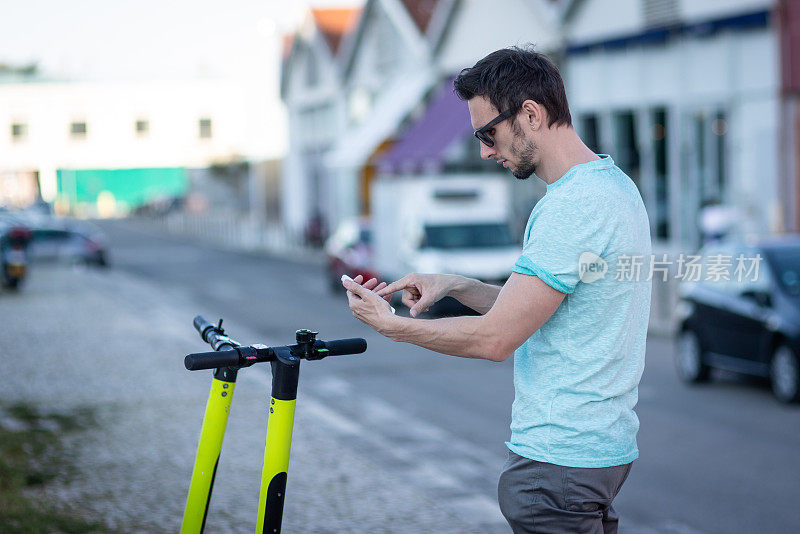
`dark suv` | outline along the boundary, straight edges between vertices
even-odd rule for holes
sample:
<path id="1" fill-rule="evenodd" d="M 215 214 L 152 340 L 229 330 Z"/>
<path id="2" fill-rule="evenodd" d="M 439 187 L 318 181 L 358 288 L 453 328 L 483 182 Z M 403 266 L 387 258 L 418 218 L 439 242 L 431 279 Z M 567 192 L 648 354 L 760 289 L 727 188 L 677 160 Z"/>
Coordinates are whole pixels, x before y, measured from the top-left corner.
<path id="1" fill-rule="evenodd" d="M 701 382 L 709 380 L 711 367 L 770 378 L 774 394 L 782 402 L 797 402 L 800 397 L 800 256 L 800 236 L 765 239 L 754 243 L 727 241 L 708 245 L 699 253 L 705 271 L 712 263 L 721 264 L 720 260 L 731 259 L 728 277 L 716 275 L 681 284 L 681 301 L 678 309 L 680 322 L 676 364 L 679 376 L 686 382 Z M 749 263 L 750 272 L 744 277 L 744 268 L 736 273 L 737 259 L 759 259 Z M 754 274 L 751 266 L 758 264 Z"/>

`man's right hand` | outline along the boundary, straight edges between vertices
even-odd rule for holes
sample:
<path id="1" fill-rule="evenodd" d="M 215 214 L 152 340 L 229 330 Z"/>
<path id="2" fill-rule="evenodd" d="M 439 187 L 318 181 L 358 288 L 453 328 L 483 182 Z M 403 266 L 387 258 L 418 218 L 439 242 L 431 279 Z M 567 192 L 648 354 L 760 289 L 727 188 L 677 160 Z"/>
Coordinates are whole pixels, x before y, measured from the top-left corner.
<path id="1" fill-rule="evenodd" d="M 420 313 L 427 311 L 432 305 L 446 296 L 455 288 L 460 278 L 456 275 L 440 274 L 424 274 L 412 273 L 400 279 L 375 292 L 382 297 L 386 297 L 398 291 L 403 291 L 402 301 L 410 310 L 411 317 L 415 317 Z"/>

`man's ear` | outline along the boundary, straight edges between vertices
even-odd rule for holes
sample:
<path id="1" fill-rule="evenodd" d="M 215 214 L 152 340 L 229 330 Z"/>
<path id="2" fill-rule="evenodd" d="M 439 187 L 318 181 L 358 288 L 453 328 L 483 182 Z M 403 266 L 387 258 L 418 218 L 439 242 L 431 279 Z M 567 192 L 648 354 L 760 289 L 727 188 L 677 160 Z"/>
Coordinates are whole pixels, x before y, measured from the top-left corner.
<path id="1" fill-rule="evenodd" d="M 524 119 L 533 130 L 538 130 L 544 122 L 544 110 L 540 104 L 530 99 L 524 101 L 522 105 L 522 110 L 524 117 Z"/>

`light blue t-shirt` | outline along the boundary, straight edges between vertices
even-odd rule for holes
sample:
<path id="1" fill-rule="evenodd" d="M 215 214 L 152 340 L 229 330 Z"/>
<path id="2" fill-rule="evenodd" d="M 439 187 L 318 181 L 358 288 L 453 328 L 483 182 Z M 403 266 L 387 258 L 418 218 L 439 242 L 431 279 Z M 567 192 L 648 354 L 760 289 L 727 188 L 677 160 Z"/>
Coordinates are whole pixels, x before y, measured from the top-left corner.
<path id="1" fill-rule="evenodd" d="M 638 385 L 643 371 L 651 292 L 649 265 L 651 246 L 648 217 L 636 184 L 605 154 L 600 159 L 572 167 L 564 176 L 547 186 L 547 192 L 532 210 L 525 232 L 522 253 L 513 271 L 536 276 L 566 296 L 556 311 L 514 354 L 515 398 L 512 409 L 511 438 L 507 445 L 512 451 L 527 458 L 570 467 L 606 467 L 627 464 L 638 457 L 636 436 L 640 423 L 633 409 L 638 399 Z M 641 264 L 639 274 L 627 266 Z"/>

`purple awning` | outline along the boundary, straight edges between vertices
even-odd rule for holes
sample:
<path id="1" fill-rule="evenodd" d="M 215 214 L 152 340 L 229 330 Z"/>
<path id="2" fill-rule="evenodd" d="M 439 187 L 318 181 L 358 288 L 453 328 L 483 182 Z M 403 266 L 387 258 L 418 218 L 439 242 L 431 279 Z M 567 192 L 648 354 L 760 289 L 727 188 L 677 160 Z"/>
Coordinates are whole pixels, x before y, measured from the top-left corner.
<path id="1" fill-rule="evenodd" d="M 409 173 L 440 168 L 446 151 L 453 143 L 473 131 L 467 105 L 456 96 L 453 91 L 452 78 L 442 85 L 430 101 L 423 116 L 406 130 L 400 139 L 378 162 L 381 171 L 396 173 Z"/>

